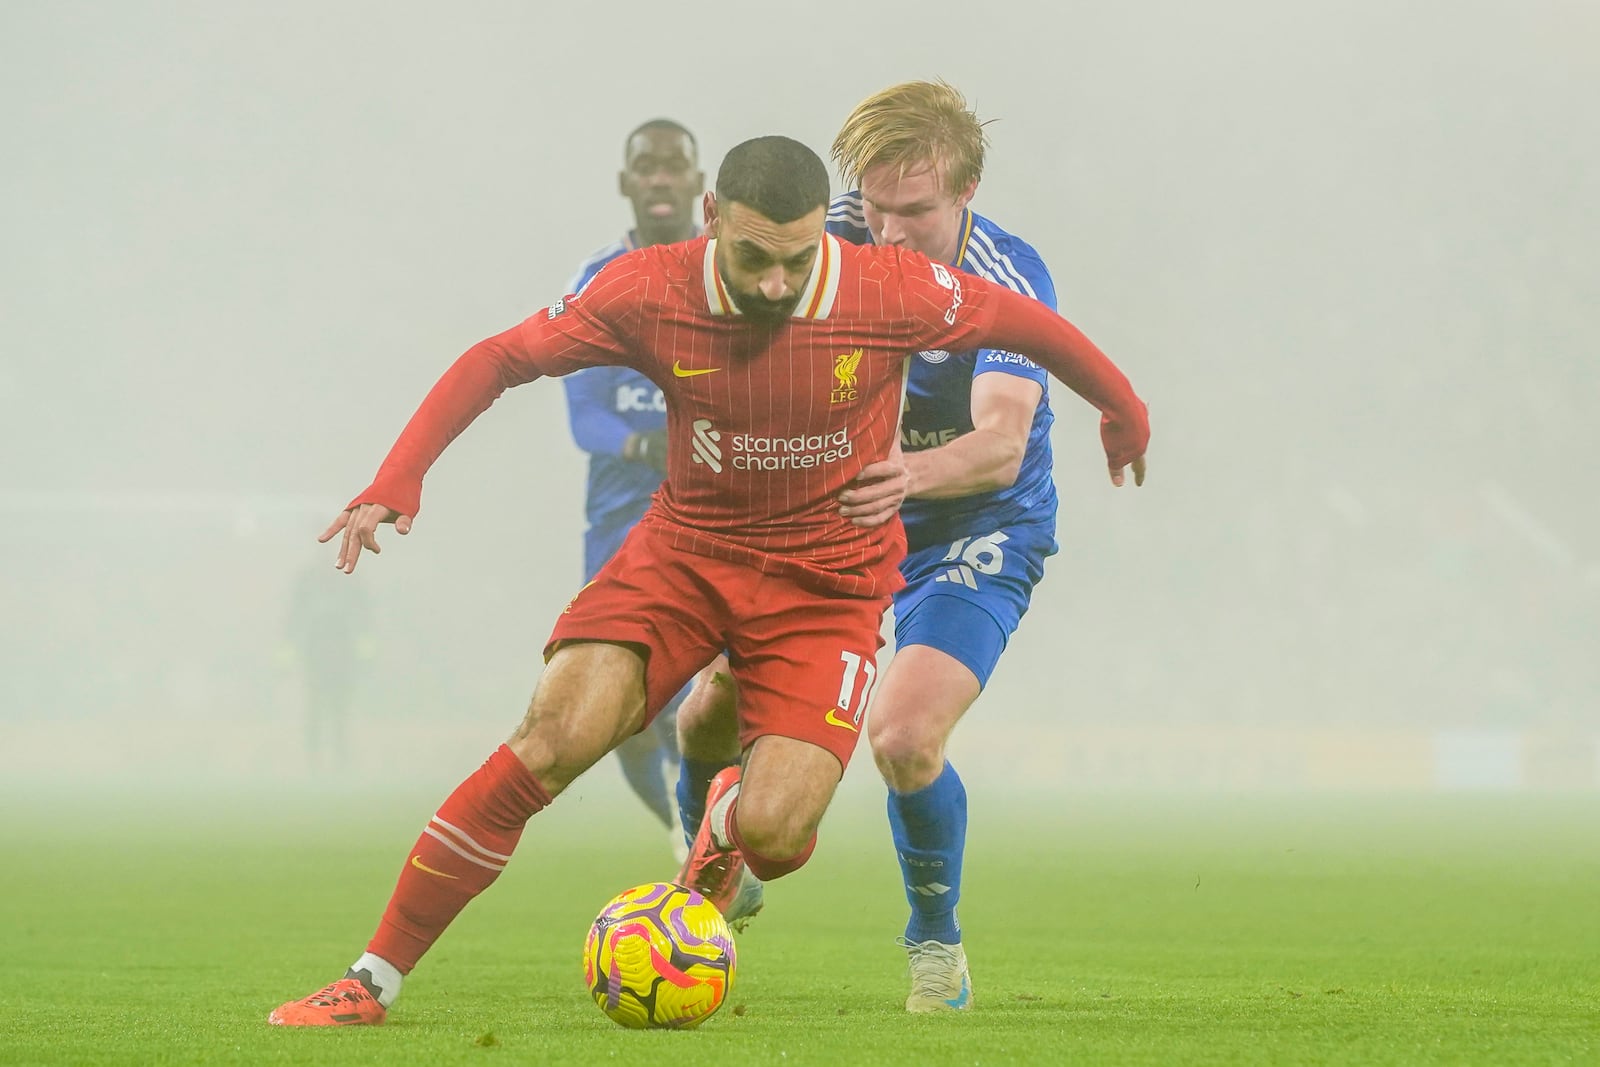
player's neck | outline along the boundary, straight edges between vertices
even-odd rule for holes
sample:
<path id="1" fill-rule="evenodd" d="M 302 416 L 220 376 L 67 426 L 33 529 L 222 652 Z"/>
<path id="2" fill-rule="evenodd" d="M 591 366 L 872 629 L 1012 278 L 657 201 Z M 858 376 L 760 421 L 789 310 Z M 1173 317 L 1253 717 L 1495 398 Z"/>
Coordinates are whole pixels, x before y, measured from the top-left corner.
<path id="1" fill-rule="evenodd" d="M 961 257 L 963 249 L 963 235 L 966 228 L 965 223 L 967 218 L 966 209 L 957 214 L 957 222 L 948 239 L 937 248 L 928 252 L 930 258 L 950 266 L 959 266 L 958 261 Z"/>
<path id="2" fill-rule="evenodd" d="M 961 232 L 959 226 L 946 243 L 930 253 L 930 258 L 942 263 L 955 267 L 961 251 Z"/>

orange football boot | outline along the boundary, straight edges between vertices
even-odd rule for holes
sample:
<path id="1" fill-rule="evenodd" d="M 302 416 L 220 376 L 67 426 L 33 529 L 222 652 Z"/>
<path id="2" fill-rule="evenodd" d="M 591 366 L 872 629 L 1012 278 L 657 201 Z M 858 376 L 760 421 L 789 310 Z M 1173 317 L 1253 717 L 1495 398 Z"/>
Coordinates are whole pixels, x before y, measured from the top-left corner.
<path id="1" fill-rule="evenodd" d="M 737 765 L 721 770 L 709 783 L 706 800 L 706 813 L 689 854 L 676 878 L 677 883 L 700 893 L 712 902 L 735 930 L 742 930 L 749 920 L 762 906 L 762 883 L 751 874 L 737 848 L 720 848 L 712 831 L 713 818 L 727 819 L 726 811 L 739 787 L 741 771 Z"/>
<path id="2" fill-rule="evenodd" d="M 381 1025 L 386 1017 L 386 1009 L 359 979 L 345 977 L 302 999 L 286 1003 L 269 1014 L 268 1023 L 281 1026 L 322 1026 Z"/>

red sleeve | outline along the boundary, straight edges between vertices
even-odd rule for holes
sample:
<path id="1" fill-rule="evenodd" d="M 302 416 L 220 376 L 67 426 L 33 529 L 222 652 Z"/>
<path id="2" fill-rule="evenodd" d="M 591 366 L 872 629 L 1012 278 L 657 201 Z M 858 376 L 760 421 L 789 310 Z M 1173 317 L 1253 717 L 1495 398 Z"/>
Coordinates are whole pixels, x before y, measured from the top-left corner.
<path id="1" fill-rule="evenodd" d="M 978 279 L 915 252 L 884 245 L 883 255 L 892 255 L 898 262 L 898 284 L 907 317 L 910 334 L 905 347 L 910 351 L 933 349 L 961 351 L 982 347 L 977 341 L 993 318 L 992 302 L 988 298 L 991 287 L 969 285 Z"/>
<path id="2" fill-rule="evenodd" d="M 1150 433 L 1146 406 L 1125 376 L 1078 328 L 1042 303 L 970 275 L 964 278 L 968 290 L 988 289 L 984 305 L 989 312 L 987 328 L 979 330 L 979 347 L 1007 349 L 1028 356 L 1102 412 L 1101 437 L 1110 467 L 1120 469 L 1145 453 Z"/>
<path id="3" fill-rule="evenodd" d="M 1120 469 L 1144 454 L 1150 436 L 1146 408 L 1120 370 L 1078 329 L 1045 304 L 979 277 L 949 268 L 912 252 L 901 256 L 901 285 L 915 338 L 912 348 L 958 351 L 976 348 L 996 348 L 1016 352 L 1032 359 L 1102 412 L 1101 435 L 1110 467 Z"/>
<path id="4" fill-rule="evenodd" d="M 594 278 L 581 297 L 566 297 L 509 330 L 474 345 L 450 367 L 429 392 L 385 458 L 372 484 L 348 504 L 380 503 L 402 515 L 417 515 L 424 476 L 447 446 L 508 388 L 545 376 L 562 375 L 586 366 L 629 362 L 625 318 L 635 310 L 635 274 L 626 268 L 612 272 L 613 263 Z"/>

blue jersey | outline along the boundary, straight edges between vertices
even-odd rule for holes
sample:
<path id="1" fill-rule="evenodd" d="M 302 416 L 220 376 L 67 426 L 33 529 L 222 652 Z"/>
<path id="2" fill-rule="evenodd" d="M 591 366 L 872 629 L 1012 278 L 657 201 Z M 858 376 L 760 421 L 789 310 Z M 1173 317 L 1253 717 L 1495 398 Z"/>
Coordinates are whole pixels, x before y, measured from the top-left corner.
<path id="1" fill-rule="evenodd" d="M 987 349 L 967 352 L 923 351 L 912 357 L 907 387 L 907 402 L 902 421 L 902 445 L 907 452 L 942 445 L 974 429 L 971 416 L 972 381 L 981 373 L 1007 373 L 1039 382 L 1044 391 L 1035 412 L 1022 464 L 1015 482 L 1005 489 L 940 500 L 906 500 L 901 509 L 910 551 L 1024 522 L 1047 522 L 1053 530 L 1058 501 L 1051 472 L 1052 457 L 1049 433 L 1054 417 L 1048 401 L 1047 372 L 1021 354 Z M 1050 273 L 1032 246 L 969 209 L 963 213 L 957 256 L 951 265 L 1034 298 L 1054 309 L 1057 301 Z M 857 244 L 872 244 L 858 190 L 834 198 L 827 215 L 827 229 L 834 235 Z"/>
<path id="2" fill-rule="evenodd" d="M 624 444 L 631 433 L 665 430 L 666 408 L 662 389 L 639 372 L 626 367 L 600 366 L 582 369 L 563 378 L 573 436 L 578 446 L 590 455 L 586 496 L 585 581 L 589 580 L 620 546 L 628 531 L 644 513 L 664 475 L 649 464 L 622 458 Z M 566 291 L 579 293 L 605 264 L 637 247 L 636 235 L 631 232 L 585 259 Z"/>

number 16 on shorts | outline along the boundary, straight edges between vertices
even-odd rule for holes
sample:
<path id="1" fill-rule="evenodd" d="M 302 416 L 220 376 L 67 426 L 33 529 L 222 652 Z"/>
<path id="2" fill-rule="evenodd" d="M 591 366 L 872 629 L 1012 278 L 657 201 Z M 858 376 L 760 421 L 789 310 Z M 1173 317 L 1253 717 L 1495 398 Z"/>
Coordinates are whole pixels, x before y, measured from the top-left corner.
<path id="1" fill-rule="evenodd" d="M 977 574 L 992 575 L 1000 573 L 1004 564 L 1004 552 L 999 546 L 1009 539 L 1006 533 L 998 531 L 984 536 L 959 539 L 952 543 L 943 561 L 957 564 L 935 578 L 935 582 L 954 582 L 972 589 L 978 589 Z"/>

